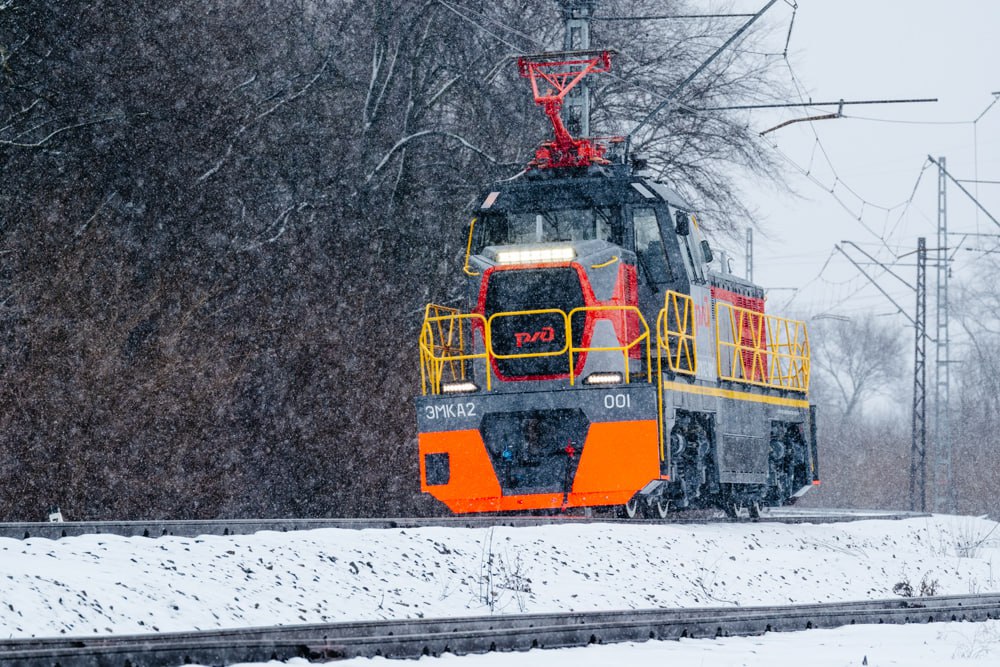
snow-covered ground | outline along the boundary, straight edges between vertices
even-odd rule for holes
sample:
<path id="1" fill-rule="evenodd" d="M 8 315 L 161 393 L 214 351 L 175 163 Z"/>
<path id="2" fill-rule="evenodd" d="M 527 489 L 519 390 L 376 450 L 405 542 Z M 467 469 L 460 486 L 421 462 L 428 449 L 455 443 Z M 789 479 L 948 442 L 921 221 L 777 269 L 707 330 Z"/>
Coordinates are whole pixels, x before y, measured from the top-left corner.
<path id="1" fill-rule="evenodd" d="M 90 536 L 53 541 L 0 539 L 0 634 L 11 637 L 110 634 L 390 618 L 634 608 L 782 604 L 894 597 L 900 586 L 941 594 L 1000 591 L 1000 529 L 994 521 L 967 517 L 939 517 L 817 525 L 752 524 L 678 525 L 573 524 L 546 527 L 479 529 L 431 528 L 363 531 L 326 529 L 297 533 L 260 533 L 250 536 L 151 539 Z M 661 642 L 511 656 L 472 656 L 460 659 L 472 667 L 512 660 L 572 661 L 576 665 L 626 661 L 638 664 L 671 658 L 686 664 L 739 664 L 720 656 L 757 656 L 745 664 L 785 664 L 783 654 L 809 655 L 814 664 L 859 664 L 867 654 L 869 664 L 935 664 L 954 656 L 1000 656 L 1000 625 L 990 623 L 847 629 L 714 641 Z M 871 662 L 881 646 L 903 662 Z M 929 657 L 918 663 L 906 660 L 913 653 Z M 875 641 L 868 653 L 856 649 Z"/>

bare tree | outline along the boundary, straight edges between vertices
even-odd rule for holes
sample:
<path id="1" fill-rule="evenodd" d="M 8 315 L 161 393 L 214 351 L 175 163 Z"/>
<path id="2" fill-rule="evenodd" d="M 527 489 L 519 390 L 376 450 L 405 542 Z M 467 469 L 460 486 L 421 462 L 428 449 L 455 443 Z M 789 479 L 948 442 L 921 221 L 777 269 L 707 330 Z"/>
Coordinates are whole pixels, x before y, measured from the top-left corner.
<path id="1" fill-rule="evenodd" d="M 903 341 L 903 331 L 894 324 L 877 320 L 873 315 L 867 315 L 858 318 L 813 320 L 810 324 L 811 364 L 817 395 L 822 398 L 846 421 L 861 413 L 865 401 L 892 389 L 902 376 L 905 345 Z"/>
<path id="2" fill-rule="evenodd" d="M 1000 301 L 995 288 L 1000 275 L 1000 263 L 987 257 L 980 261 L 977 279 L 961 285 L 953 314 L 960 326 L 960 335 L 953 334 L 953 363 L 951 377 L 953 382 L 950 405 L 951 414 L 949 435 L 952 447 L 953 482 L 956 490 L 957 511 L 1000 513 L 1000 504 L 997 500 L 995 490 L 1000 482 L 1000 474 L 991 462 L 995 457 L 996 435 L 1000 429 Z"/>
<path id="3" fill-rule="evenodd" d="M 383 514 L 420 510 L 411 397 L 417 386 L 416 343 L 420 305 L 449 295 L 462 247 L 463 208 L 484 183 L 516 174 L 549 132 L 510 56 L 562 46 L 557 3 L 514 0 L 305 2 L 301 0 L 88 2 L 0 0 L 0 514 L 0 519 L 33 518 L 51 502 L 77 517 L 176 517 Z M 685 21 L 637 33 L 620 24 L 597 26 L 594 41 L 622 51 L 615 76 L 599 81 L 596 125 L 613 130 L 612 116 L 634 120 L 729 35 L 730 23 Z M 709 210 L 739 211 L 731 166 L 769 170 L 742 118 L 725 114 L 672 115 L 638 141 L 642 151 Z M 772 67 L 742 47 L 717 63 L 683 99 L 691 105 L 766 94 Z M 606 0 L 609 14 L 650 9 L 655 3 Z M 693 4 L 678 0 L 655 7 L 679 11 Z"/>
<path id="4" fill-rule="evenodd" d="M 764 24 L 748 31 L 693 81 L 633 139 L 636 152 L 648 159 L 663 178 L 682 190 L 702 212 L 708 228 L 728 232 L 742 230 L 753 217 L 736 185 L 739 172 L 752 173 L 754 180 L 778 183 L 782 172 L 747 111 L 698 110 L 788 99 L 779 71 L 780 55 L 766 48 L 770 30 Z M 727 19 L 704 18 L 679 21 L 598 21 L 593 39 L 619 49 L 619 74 L 600 83 L 594 112 L 599 124 L 628 133 L 727 39 L 738 25 Z M 697 13 L 689 2 L 640 1 L 607 3 L 600 13 L 613 16 L 638 16 Z"/>

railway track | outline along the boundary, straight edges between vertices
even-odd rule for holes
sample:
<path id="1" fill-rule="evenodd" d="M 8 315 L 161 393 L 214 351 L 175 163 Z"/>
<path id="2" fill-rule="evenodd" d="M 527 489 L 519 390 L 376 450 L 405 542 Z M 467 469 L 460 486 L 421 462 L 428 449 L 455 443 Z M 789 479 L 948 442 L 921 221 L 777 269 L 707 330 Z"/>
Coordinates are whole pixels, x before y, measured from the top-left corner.
<path id="1" fill-rule="evenodd" d="M 0 523 L 0 537 L 17 539 L 40 538 L 56 539 L 85 535 L 102 534 L 129 537 L 158 537 L 165 536 L 194 537 L 202 535 L 242 535 L 265 531 L 287 532 L 325 528 L 358 529 L 384 529 L 430 527 L 483 528 L 494 526 L 520 527 L 550 525 L 557 523 L 670 523 L 681 524 L 738 521 L 707 514 L 681 516 L 661 521 L 616 519 L 608 517 L 591 517 L 580 515 L 535 516 L 485 515 L 430 518 L 373 518 L 194 520 L 28 522 Z M 887 511 L 816 510 L 781 508 L 763 512 L 757 521 L 787 523 L 830 523 L 873 519 L 894 520 L 930 516 L 922 513 Z"/>
<path id="2" fill-rule="evenodd" d="M 75 667 L 87 665 L 134 667 L 162 667 L 193 663 L 215 665 L 296 658 L 327 660 L 360 657 L 416 658 L 425 655 L 460 654 L 581 646 L 619 642 L 729 636 L 747 636 L 858 624 L 893 624 L 1000 619 L 1000 594 L 911 598 L 828 604 L 734 608 L 668 609 L 407 620 L 235 629 L 213 631 L 71 638 L 0 640 L 0 664 L 11 667 Z"/>

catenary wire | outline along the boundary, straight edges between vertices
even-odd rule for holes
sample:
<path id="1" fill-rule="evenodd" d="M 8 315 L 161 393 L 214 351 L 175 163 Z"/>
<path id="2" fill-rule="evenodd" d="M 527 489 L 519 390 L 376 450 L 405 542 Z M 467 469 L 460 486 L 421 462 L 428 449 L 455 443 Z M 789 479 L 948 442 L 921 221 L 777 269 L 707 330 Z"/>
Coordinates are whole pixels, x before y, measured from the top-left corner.
<path id="1" fill-rule="evenodd" d="M 543 46 L 541 42 L 533 37 L 512 27 L 500 20 L 466 6 L 460 5 L 461 9 L 471 15 L 477 16 L 495 25 L 509 33 L 517 36 L 535 45 Z M 443 0 L 437 0 L 440 4 L 449 5 Z M 482 27 L 478 22 L 476 27 Z"/>
<path id="2" fill-rule="evenodd" d="M 481 24 L 461 12 L 449 3 L 444 0 L 436 0 L 436 2 L 450 11 L 462 19 L 480 29 L 481 31 L 507 46 L 516 52 L 522 50 L 518 46 L 510 42 L 491 31 Z"/>
<path id="3" fill-rule="evenodd" d="M 831 194 L 846 211 L 858 219 L 859 223 L 874 236 L 879 238 L 888 247 L 883 236 L 877 233 L 864 221 L 863 214 L 866 206 L 889 212 L 895 208 L 876 205 L 864 199 L 847 183 L 842 180 L 817 133 L 813 130 L 816 141 L 810 159 L 810 166 L 804 169 L 782 151 L 777 150 L 783 157 L 819 186 L 829 190 Z M 512 49 L 519 50 L 518 46 L 500 36 L 472 17 L 476 16 L 532 44 L 545 48 L 542 42 L 489 16 L 464 6 L 460 9 L 445 0 L 435 0 L 441 5 L 463 20 Z M 810 172 L 817 148 L 834 174 L 835 181 L 832 187 L 827 188 Z M 861 213 L 855 215 L 848 204 L 835 192 L 838 183 L 861 203 Z M 628 85 L 639 89 L 653 97 L 663 98 L 664 96 L 652 90 L 647 86 L 619 75 L 613 75 L 614 78 Z M 787 50 L 790 42 L 797 3 L 785 1 L 793 10 L 783 54 L 760 54 L 763 55 L 782 55 L 787 62 Z M 800 85 L 789 64 L 789 70 L 800 99 L 806 106 Z M 832 251 L 819 274 L 808 285 L 819 279 L 832 257 Z M 795 291 L 789 302 L 803 289 L 805 285 Z M 681 102 L 678 106 L 689 108 Z"/>

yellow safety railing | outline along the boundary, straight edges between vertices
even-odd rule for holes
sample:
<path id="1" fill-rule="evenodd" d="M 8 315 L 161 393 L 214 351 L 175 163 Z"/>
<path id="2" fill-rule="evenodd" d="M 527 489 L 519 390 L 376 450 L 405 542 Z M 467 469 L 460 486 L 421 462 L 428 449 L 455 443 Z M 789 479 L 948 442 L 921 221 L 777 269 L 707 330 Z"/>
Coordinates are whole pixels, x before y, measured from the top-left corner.
<path id="1" fill-rule="evenodd" d="M 593 352 L 613 352 L 618 351 L 622 353 L 624 365 L 624 383 L 630 383 L 630 375 L 629 362 L 631 349 L 645 341 L 646 370 L 647 382 L 652 382 L 651 354 L 650 349 L 650 334 L 648 326 L 637 307 L 633 306 L 592 306 L 574 308 L 567 316 L 567 334 L 566 339 L 570 344 L 569 369 L 570 384 L 574 384 L 574 355 Z M 616 346 L 596 346 L 576 347 L 572 346 L 572 323 L 573 315 L 577 313 L 593 313 L 617 312 L 621 314 L 622 328 L 628 330 L 628 315 L 633 313 L 643 332 L 627 344 Z"/>
<path id="2" fill-rule="evenodd" d="M 695 335 L 696 330 L 693 299 L 688 295 L 671 291 L 665 292 L 664 305 L 657 317 L 658 381 L 657 403 L 658 407 L 658 432 L 661 462 L 666 460 L 666 440 L 662 416 L 664 411 L 663 360 L 667 360 L 668 367 L 674 374 L 695 375 L 697 371 L 697 353 Z"/>
<path id="3" fill-rule="evenodd" d="M 486 319 L 481 315 L 476 313 L 464 314 L 456 309 L 429 303 L 425 311 L 424 323 L 421 330 L 419 343 L 422 391 L 424 395 L 441 393 L 441 387 L 444 381 L 462 381 L 469 380 L 467 362 L 477 359 L 487 359 L 487 353 L 476 353 L 472 351 L 472 328 L 487 329 Z M 486 380 L 488 391 L 490 387 L 490 378 L 488 373 Z"/>
<path id="4" fill-rule="evenodd" d="M 467 363 L 478 358 L 485 361 L 486 391 L 492 390 L 492 359 L 518 359 L 569 355 L 569 383 L 574 386 L 576 380 L 574 367 L 576 355 L 594 352 L 621 352 L 624 360 L 624 383 L 630 382 L 629 364 L 631 351 L 637 346 L 645 344 L 646 382 L 652 382 L 650 332 L 638 308 L 631 306 L 605 306 L 579 307 L 567 313 L 558 309 L 546 309 L 495 313 L 488 318 L 476 313 L 464 314 L 453 308 L 431 304 L 427 306 L 419 341 L 422 389 L 424 394 L 440 394 L 444 383 L 470 380 Z M 505 354 L 494 351 L 492 343 L 493 322 L 501 318 L 543 314 L 557 315 L 562 324 L 565 342 L 561 349 L 548 351 Z M 577 313 L 620 313 L 623 319 L 632 314 L 642 331 L 625 344 L 614 346 L 574 346 L 572 320 Z M 484 339 L 484 351 L 477 353 L 471 350 L 473 330 L 478 330 Z"/>
<path id="5" fill-rule="evenodd" d="M 471 381 L 469 361 L 484 360 L 486 391 L 492 390 L 493 359 L 517 359 L 569 355 L 569 384 L 575 385 L 578 355 L 594 352 L 620 352 L 623 358 L 625 383 L 631 380 L 630 366 L 635 348 L 645 346 L 646 382 L 652 382 L 650 331 L 639 310 L 633 306 L 597 306 L 576 308 L 568 313 L 557 308 L 497 313 L 488 318 L 476 313 L 461 313 L 453 308 L 431 304 L 426 309 L 420 337 L 421 380 L 424 394 L 440 394 L 445 382 Z M 765 314 L 718 301 L 715 310 L 717 374 L 720 379 L 754 385 L 804 393 L 808 391 L 810 375 L 810 355 L 807 331 L 803 322 Z M 663 378 L 666 370 L 679 375 L 695 376 L 698 368 L 694 303 L 689 295 L 669 291 L 657 319 L 657 372 L 662 413 Z M 559 350 L 505 354 L 493 350 L 492 325 L 499 318 L 548 314 L 555 316 L 556 326 L 565 332 L 564 343 Z M 573 320 L 581 313 L 603 315 L 603 319 L 621 318 L 621 326 L 626 329 L 634 322 L 640 329 L 624 344 L 605 346 L 573 346 Z M 476 331 L 483 340 L 482 353 L 473 351 L 473 335 Z"/>
<path id="6" fill-rule="evenodd" d="M 808 392 L 810 369 L 810 352 L 806 328 L 803 322 L 761 313 L 719 301 L 716 306 L 717 375 L 722 379 L 760 386 L 802 392 Z"/>
<path id="7" fill-rule="evenodd" d="M 568 337 L 562 348 L 558 350 L 537 352 L 528 352 L 508 354 L 503 354 L 495 352 L 492 347 L 492 327 L 495 320 L 512 317 L 549 314 L 558 316 L 562 321 L 562 329 L 565 334 L 569 329 L 568 315 L 564 311 L 557 309 L 538 309 L 534 310 L 499 312 L 491 315 L 487 322 L 487 338 L 489 342 L 487 347 L 490 357 L 497 359 L 519 359 L 541 357 L 561 356 L 568 353 L 570 345 Z"/>
<path id="8" fill-rule="evenodd" d="M 470 259 L 475 226 L 477 219 L 473 218 L 470 223 L 467 243 L 467 247 L 463 269 L 465 274 L 471 277 L 479 276 L 481 273 L 471 271 L 469 264 Z"/>
<path id="9" fill-rule="evenodd" d="M 693 301 L 689 295 L 669 291 L 665 294 L 664 306 L 659 313 L 657 320 L 657 345 L 661 359 L 665 357 L 669 368 L 673 373 L 695 375 L 697 371 L 697 357 L 695 339 L 695 317 Z"/>

